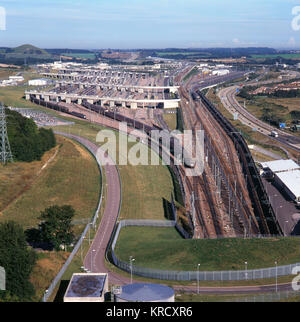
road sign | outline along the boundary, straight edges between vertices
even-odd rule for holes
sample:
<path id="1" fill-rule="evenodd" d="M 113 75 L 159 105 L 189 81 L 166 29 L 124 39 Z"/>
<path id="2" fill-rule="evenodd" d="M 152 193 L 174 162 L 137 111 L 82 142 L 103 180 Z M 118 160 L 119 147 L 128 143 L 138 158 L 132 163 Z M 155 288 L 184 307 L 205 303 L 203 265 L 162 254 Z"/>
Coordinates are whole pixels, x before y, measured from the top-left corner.
<path id="1" fill-rule="evenodd" d="M 237 88 L 236 91 L 238 93 L 241 91 Z"/>
<path id="2" fill-rule="evenodd" d="M 280 123 L 280 128 L 285 128 L 286 126 L 286 124 L 284 123 Z"/>

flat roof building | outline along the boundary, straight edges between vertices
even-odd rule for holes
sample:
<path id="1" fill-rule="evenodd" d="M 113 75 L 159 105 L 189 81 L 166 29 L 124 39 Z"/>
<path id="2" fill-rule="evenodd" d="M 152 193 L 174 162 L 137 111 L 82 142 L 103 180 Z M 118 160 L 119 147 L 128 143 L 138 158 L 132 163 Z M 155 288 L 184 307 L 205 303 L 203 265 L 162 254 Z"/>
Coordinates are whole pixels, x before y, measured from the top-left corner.
<path id="1" fill-rule="evenodd" d="M 274 173 L 287 172 L 289 171 L 300 170 L 300 166 L 294 161 L 290 159 L 291 160 L 280 160 L 268 162 L 261 163 L 263 169 L 268 169 Z"/>
<path id="2" fill-rule="evenodd" d="M 272 173 L 271 177 L 273 177 L 278 187 L 284 192 L 294 201 L 297 203 L 300 203 L 300 167 L 295 161 L 291 160 L 279 160 L 275 161 L 261 163 L 261 164 L 265 174 Z"/>
<path id="3" fill-rule="evenodd" d="M 64 297 L 64 302 L 104 302 L 105 295 L 108 291 L 108 275 L 99 273 L 75 273 L 72 277 Z"/>

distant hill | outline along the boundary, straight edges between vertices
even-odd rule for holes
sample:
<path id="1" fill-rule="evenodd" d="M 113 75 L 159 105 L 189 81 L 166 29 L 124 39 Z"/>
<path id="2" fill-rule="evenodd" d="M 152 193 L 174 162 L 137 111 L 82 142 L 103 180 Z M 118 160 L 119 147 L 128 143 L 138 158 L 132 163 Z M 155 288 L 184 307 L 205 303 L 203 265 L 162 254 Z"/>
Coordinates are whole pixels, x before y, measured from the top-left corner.
<path id="1" fill-rule="evenodd" d="M 44 50 L 31 45 L 24 45 L 14 48 L 12 53 L 14 54 L 18 54 L 32 56 L 40 55 L 51 56 L 51 54 L 50 54 Z"/>
<path id="2" fill-rule="evenodd" d="M 48 62 L 52 62 L 57 59 L 57 56 L 51 54 L 44 50 L 29 44 L 27 44 L 14 48 L 10 48 L 0 47 L 0 63 L 9 64 L 21 65 L 26 64 L 31 64 Z"/>
<path id="3" fill-rule="evenodd" d="M 6 50 L 6 58 L 32 58 L 47 59 L 52 58 L 52 55 L 47 52 L 44 50 L 31 45 L 26 44 L 28 45 L 24 45 Z"/>

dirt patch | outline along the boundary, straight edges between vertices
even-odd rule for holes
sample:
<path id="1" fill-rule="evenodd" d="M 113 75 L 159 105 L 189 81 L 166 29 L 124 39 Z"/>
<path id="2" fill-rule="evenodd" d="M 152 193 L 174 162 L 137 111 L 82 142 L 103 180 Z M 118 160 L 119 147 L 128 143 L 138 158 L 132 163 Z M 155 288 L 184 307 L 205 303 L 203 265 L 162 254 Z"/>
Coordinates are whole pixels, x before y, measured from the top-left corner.
<path id="1" fill-rule="evenodd" d="M 89 152 L 77 144 L 74 144 L 74 146 L 78 152 L 79 152 L 83 159 L 89 160 L 91 156 L 90 156 Z"/>

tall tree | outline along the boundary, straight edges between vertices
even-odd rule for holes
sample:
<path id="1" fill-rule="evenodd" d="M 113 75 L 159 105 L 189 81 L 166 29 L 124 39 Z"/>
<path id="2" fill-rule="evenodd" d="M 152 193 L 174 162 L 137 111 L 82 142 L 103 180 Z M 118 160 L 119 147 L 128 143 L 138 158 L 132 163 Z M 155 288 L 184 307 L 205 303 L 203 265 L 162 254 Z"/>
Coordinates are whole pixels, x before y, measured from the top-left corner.
<path id="1" fill-rule="evenodd" d="M 41 239 L 46 242 L 50 243 L 57 250 L 59 250 L 61 245 L 68 245 L 72 243 L 74 236 L 72 230 L 72 220 L 75 215 L 75 210 L 69 205 L 60 206 L 54 205 L 44 210 L 41 214 L 40 219 L 44 221 L 40 225 Z"/>
<path id="2" fill-rule="evenodd" d="M 36 255 L 34 251 L 28 248 L 23 228 L 18 224 L 14 222 L 6 222 L 0 224 L 0 266 L 4 267 L 6 271 L 6 292 L 1 292 L 1 296 L 7 296 L 7 293 L 13 298 L 17 297 L 22 300 L 29 300 L 34 294 L 34 289 L 29 279 L 36 260 Z"/>

